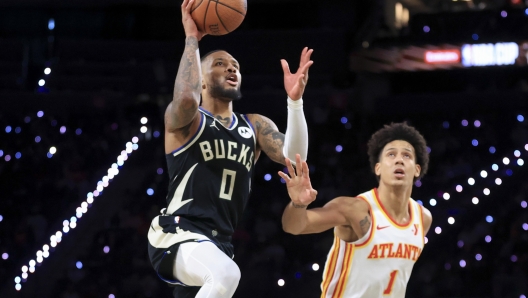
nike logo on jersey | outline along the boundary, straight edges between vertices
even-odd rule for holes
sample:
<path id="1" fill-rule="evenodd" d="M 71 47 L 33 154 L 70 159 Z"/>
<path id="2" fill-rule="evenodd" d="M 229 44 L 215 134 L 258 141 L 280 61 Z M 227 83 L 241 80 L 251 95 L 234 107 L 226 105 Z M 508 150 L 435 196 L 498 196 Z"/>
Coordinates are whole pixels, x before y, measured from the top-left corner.
<path id="1" fill-rule="evenodd" d="M 384 226 L 380 227 L 378 224 L 377 229 L 377 230 L 381 230 L 389 227 L 391 226 Z"/>
<path id="2" fill-rule="evenodd" d="M 191 175 L 198 163 L 197 163 L 191 167 L 187 172 L 180 183 L 176 189 L 172 199 L 170 202 L 166 212 L 166 214 L 172 214 L 177 210 L 186 204 L 193 200 L 193 199 L 182 200 L 185 189 Z"/>

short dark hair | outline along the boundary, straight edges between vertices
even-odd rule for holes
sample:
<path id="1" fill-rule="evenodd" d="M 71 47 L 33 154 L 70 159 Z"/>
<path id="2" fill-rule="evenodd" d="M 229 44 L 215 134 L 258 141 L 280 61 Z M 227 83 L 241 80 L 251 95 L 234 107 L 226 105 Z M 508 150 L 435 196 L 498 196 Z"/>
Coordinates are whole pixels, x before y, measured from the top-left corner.
<path id="1" fill-rule="evenodd" d="M 201 57 L 200 61 L 203 62 L 205 61 L 208 56 L 216 52 L 223 51 L 228 52 L 222 49 L 217 49 L 215 50 L 210 51 L 203 55 Z"/>
<path id="2" fill-rule="evenodd" d="M 426 142 L 424 138 L 414 127 L 410 126 L 405 122 L 401 123 L 391 123 L 390 125 L 386 125 L 382 128 L 373 134 L 368 142 L 368 152 L 371 169 L 374 171 L 376 165 L 379 161 L 381 152 L 386 145 L 387 144 L 393 141 L 398 140 L 406 141 L 412 145 L 416 154 L 416 164 L 419 164 L 421 168 L 420 176 L 414 179 L 416 180 L 420 179 L 427 173 L 429 161 L 429 155 L 427 149 Z"/>

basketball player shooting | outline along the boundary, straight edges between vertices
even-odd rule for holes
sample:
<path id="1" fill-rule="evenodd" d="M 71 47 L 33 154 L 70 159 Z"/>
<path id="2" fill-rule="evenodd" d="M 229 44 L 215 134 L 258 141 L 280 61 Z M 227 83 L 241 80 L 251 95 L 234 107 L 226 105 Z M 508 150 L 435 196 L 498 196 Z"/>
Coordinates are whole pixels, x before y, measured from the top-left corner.
<path id="1" fill-rule="evenodd" d="M 320 208 L 306 209 L 315 199 L 318 192 L 311 187 L 308 165 L 297 156 L 297 170 L 293 169 L 288 159 L 286 163 L 291 177 L 280 171 L 279 175 L 286 180 L 287 187 L 291 202 L 284 210 L 282 221 L 284 231 L 296 235 L 318 233 L 334 228 L 334 242 L 328 254 L 321 286 L 321 298 L 338 297 L 354 298 L 367 297 L 405 297 L 406 287 L 414 264 L 420 255 L 424 246 L 424 238 L 433 222 L 431 213 L 411 198 L 413 183 L 427 172 L 429 159 L 424 138 L 416 129 L 404 123 L 395 123 L 384 127 L 372 135 L 368 145 L 368 152 L 371 168 L 379 180 L 378 187 L 354 197 L 336 197 Z"/>
<path id="2" fill-rule="evenodd" d="M 240 86 L 242 78 L 238 61 L 224 50 L 214 51 L 200 58 L 198 43 L 205 34 L 198 30 L 190 14 L 192 0 L 185 0 L 181 6 L 183 26 L 186 34 L 185 47 L 175 81 L 173 100 L 168 106 L 165 113 L 165 151 L 170 181 L 166 208 L 153 219 L 148 234 L 150 260 L 159 277 L 174 287 L 174 297 L 182 298 L 191 297 L 232 297 L 239 283 L 240 271 L 233 259 L 233 249 L 231 238 L 250 194 L 254 165 L 262 151 L 273 161 L 283 164 L 285 160 L 296 159 L 295 153 L 301 152 L 299 160 L 306 160 L 308 145 L 307 126 L 303 111 L 302 97 L 308 78 L 308 70 L 313 62 L 309 59 L 313 51 L 306 48 L 302 51 L 299 70 L 291 74 L 286 60 L 281 61 L 284 72 L 284 85 L 287 95 L 288 118 L 285 134 L 279 132 L 276 125 L 267 117 L 257 114 L 241 114 L 233 112 L 233 102 L 241 98 Z"/>

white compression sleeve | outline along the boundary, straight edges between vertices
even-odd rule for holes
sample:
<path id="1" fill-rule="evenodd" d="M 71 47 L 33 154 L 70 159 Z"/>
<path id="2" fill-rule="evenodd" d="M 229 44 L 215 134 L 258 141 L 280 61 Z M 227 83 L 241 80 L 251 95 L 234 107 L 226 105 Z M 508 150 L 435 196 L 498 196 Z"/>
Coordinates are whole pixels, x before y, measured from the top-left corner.
<path id="1" fill-rule="evenodd" d="M 308 133 L 306 120 L 304 115 L 302 98 L 296 101 L 294 101 L 288 97 L 287 101 L 288 103 L 288 109 L 287 126 L 284 143 L 283 152 L 284 156 L 290 159 L 294 164 L 296 159 L 294 155 L 300 154 L 302 161 L 306 161 L 308 150 Z"/>

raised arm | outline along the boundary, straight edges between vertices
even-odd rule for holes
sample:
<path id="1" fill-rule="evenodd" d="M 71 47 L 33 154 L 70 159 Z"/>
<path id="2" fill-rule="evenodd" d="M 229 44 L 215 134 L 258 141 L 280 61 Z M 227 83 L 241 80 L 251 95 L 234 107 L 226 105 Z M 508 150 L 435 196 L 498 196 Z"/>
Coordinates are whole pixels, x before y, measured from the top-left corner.
<path id="1" fill-rule="evenodd" d="M 284 73 L 284 83 L 285 89 L 288 95 L 287 103 L 288 115 L 286 133 L 284 134 L 280 132 L 274 122 L 265 116 L 255 114 L 247 115 L 256 129 L 258 148 L 263 151 L 274 161 L 278 163 L 285 164 L 284 157 L 288 157 L 291 161 L 295 161 L 295 154 L 301 154 L 301 160 L 306 160 L 308 151 L 308 134 L 307 125 L 303 110 L 302 96 L 308 79 L 308 73 L 309 67 L 314 63 L 310 59 L 313 50 L 304 47 L 302 52 L 299 67 L 296 73 L 291 73 L 287 62 L 283 59 L 281 62 Z"/>
<path id="2" fill-rule="evenodd" d="M 172 102 L 168 106 L 165 112 L 164 118 L 165 128 L 165 152 L 168 153 L 172 152 L 183 145 L 190 138 L 192 130 L 197 130 L 199 121 L 193 121 L 199 117 L 198 109 L 200 101 L 201 85 L 201 73 L 200 56 L 198 43 L 205 34 L 198 30 L 191 16 L 190 11 L 194 0 L 184 0 L 181 6 L 182 20 L 186 36 L 184 52 L 180 61 L 175 83 Z"/>
<path id="3" fill-rule="evenodd" d="M 301 154 L 301 160 L 306 161 L 308 150 L 308 133 L 307 126 L 303 110 L 303 101 L 302 97 L 308 80 L 308 71 L 313 62 L 310 58 L 313 50 L 306 47 L 302 50 L 299 67 L 296 73 L 291 74 L 288 64 L 286 60 L 282 59 L 281 62 L 284 74 L 284 86 L 288 97 L 287 102 L 288 110 L 287 127 L 284 139 L 284 145 L 282 149 L 283 155 L 294 162 L 296 153 Z"/>
<path id="4" fill-rule="evenodd" d="M 192 37 L 186 37 L 184 54 L 181 59 L 175 82 L 173 97 L 172 101 L 169 105 L 165 121 L 166 128 L 171 131 L 179 129 L 188 125 L 197 114 L 200 100 L 201 86 L 201 69 L 199 61 L 198 39 Z"/>
<path id="5" fill-rule="evenodd" d="M 190 11 L 194 0 L 184 0 L 181 6 L 182 20 L 186 36 L 184 53 L 181 58 L 175 82 L 173 97 L 173 101 L 169 104 L 165 117 L 165 122 L 166 130 L 172 132 L 182 128 L 188 126 L 197 114 L 200 100 L 201 88 L 201 74 L 200 55 L 198 46 L 198 42 L 205 35 L 198 30 L 191 16 Z"/>

